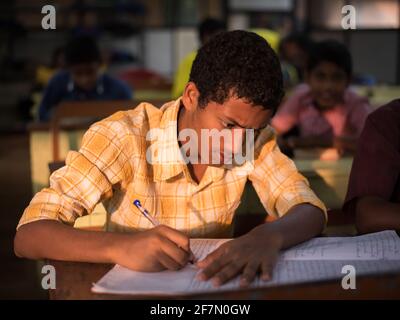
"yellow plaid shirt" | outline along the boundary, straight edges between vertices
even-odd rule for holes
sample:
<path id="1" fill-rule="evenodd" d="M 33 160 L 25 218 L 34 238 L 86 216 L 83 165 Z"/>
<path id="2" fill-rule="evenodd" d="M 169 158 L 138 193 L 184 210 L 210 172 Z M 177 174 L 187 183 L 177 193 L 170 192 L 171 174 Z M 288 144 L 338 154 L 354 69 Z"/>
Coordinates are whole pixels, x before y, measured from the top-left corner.
<path id="1" fill-rule="evenodd" d="M 157 128 L 177 133 L 177 117 L 180 105 L 180 99 L 168 103 L 159 109 L 148 103 L 142 103 L 132 110 L 119 112 L 93 125 L 85 134 L 79 151 L 70 151 L 67 156 L 65 166 L 52 174 L 50 178 L 50 187 L 44 189 L 36 194 L 24 212 L 17 227 L 36 220 L 51 219 L 72 225 L 77 218 L 86 214 L 90 214 L 99 202 L 103 203 L 109 215 L 108 221 L 111 229 L 138 231 L 152 228 L 151 224 L 132 203 L 136 199 L 163 224 L 185 232 L 192 237 L 229 237 L 231 233 L 231 224 L 235 210 L 239 204 L 247 179 L 251 181 L 266 211 L 272 216 L 281 217 L 292 207 L 301 203 L 310 203 L 320 208 L 326 213 L 326 208 L 309 187 L 308 182 L 297 170 L 293 162 L 280 152 L 277 146 L 273 129 L 268 126 L 258 136 L 255 142 L 254 160 L 232 168 L 208 166 L 206 171 L 199 184 L 193 181 L 186 164 L 179 161 L 163 161 L 150 163 L 146 159 L 146 152 L 151 149 L 153 154 L 168 155 L 180 152 L 176 134 L 163 135 L 158 139 L 149 138 L 149 130 Z"/>

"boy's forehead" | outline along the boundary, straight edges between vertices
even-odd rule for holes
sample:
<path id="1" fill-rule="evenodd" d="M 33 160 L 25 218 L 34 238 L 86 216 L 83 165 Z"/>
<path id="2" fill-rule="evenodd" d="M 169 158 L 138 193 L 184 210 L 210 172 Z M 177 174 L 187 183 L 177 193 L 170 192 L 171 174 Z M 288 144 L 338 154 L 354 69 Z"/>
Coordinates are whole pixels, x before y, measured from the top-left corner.
<path id="1" fill-rule="evenodd" d="M 238 124 L 244 127 L 260 127 L 265 126 L 268 122 L 271 114 L 270 110 L 264 108 L 260 105 L 255 105 L 249 102 L 244 99 L 235 97 L 230 97 L 221 105 L 219 109 L 219 113 L 224 116 L 229 120 L 233 120 Z"/>

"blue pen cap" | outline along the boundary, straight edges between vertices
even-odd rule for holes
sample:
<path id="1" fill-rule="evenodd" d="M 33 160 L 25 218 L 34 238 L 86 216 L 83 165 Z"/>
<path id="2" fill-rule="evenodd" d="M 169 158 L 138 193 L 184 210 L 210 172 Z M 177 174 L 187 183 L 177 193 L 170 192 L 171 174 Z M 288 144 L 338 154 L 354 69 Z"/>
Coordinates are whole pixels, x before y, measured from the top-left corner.
<path id="1" fill-rule="evenodd" d="M 133 204 L 138 207 L 141 207 L 141 204 L 139 200 L 137 199 L 135 200 L 134 200 Z"/>

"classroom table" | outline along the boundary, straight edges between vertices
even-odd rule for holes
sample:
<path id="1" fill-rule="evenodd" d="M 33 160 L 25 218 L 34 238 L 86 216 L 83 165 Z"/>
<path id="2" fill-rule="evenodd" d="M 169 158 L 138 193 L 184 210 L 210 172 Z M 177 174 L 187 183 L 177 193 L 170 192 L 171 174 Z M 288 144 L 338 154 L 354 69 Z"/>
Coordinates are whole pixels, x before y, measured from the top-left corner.
<path id="1" fill-rule="evenodd" d="M 400 299 L 400 273 L 369 276 L 357 276 L 356 290 L 344 290 L 341 286 L 341 280 L 332 280 L 321 282 L 287 285 L 275 287 L 251 289 L 243 289 L 227 292 L 219 292 L 186 296 L 174 296 L 161 298 L 177 299 L 181 298 L 190 299 Z M 158 298 L 154 296 L 110 295 L 104 294 L 96 294 L 91 292 L 91 286 L 101 278 L 112 268 L 112 264 L 103 264 L 56 261 L 52 260 L 45 262 L 54 266 L 56 271 L 56 289 L 48 291 L 50 299 L 129 299 Z M 338 211 L 329 212 L 330 218 L 327 228 L 333 230 L 323 235 L 338 236 L 349 236 L 346 227 L 352 226 L 353 219 Z M 238 216 L 244 221 L 237 221 L 243 226 L 247 225 L 245 229 L 250 229 L 252 225 L 261 223 L 259 217 L 253 216 Z"/>
<path id="2" fill-rule="evenodd" d="M 144 299 L 149 298 L 154 299 L 158 298 L 169 299 L 199 299 L 203 300 L 222 299 L 400 299 L 400 273 L 371 276 L 357 276 L 356 289 L 352 290 L 345 290 L 341 288 L 341 279 L 321 282 L 279 286 L 275 287 L 251 289 L 242 289 L 233 291 L 196 294 L 188 296 L 171 296 L 167 297 L 147 296 L 119 295 L 96 294 L 91 292 L 92 283 L 96 282 L 113 267 L 109 264 L 101 264 L 72 262 L 48 261 L 56 268 L 56 289 L 48 291 L 50 299 Z"/>

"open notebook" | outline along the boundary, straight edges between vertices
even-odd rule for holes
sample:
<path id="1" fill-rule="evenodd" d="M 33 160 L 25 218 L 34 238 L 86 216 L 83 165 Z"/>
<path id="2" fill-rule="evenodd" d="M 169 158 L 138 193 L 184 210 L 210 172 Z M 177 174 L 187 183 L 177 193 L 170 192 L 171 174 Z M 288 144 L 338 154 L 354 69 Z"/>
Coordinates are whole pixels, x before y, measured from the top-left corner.
<path id="1" fill-rule="evenodd" d="M 355 267 L 357 276 L 371 274 L 393 272 L 400 272 L 400 239 L 394 231 L 385 231 L 372 234 L 354 237 L 327 237 L 315 238 L 282 252 L 275 267 L 272 280 L 267 282 L 257 278 L 250 287 L 263 287 L 337 279 L 341 279 L 345 275 L 341 273 L 344 265 L 351 265 Z M 98 293 L 151 295 L 180 295 L 205 292 L 233 290 L 239 288 L 239 277 L 217 288 L 213 287 L 210 281 L 199 281 L 194 278 L 199 271 L 195 266 L 189 265 L 178 271 L 165 271 L 154 273 L 148 273 L 132 271 L 117 265 L 92 287 L 92 291 Z M 191 239 L 191 247 L 197 258 L 201 259 L 214 250 L 224 242 L 231 239 Z"/>

